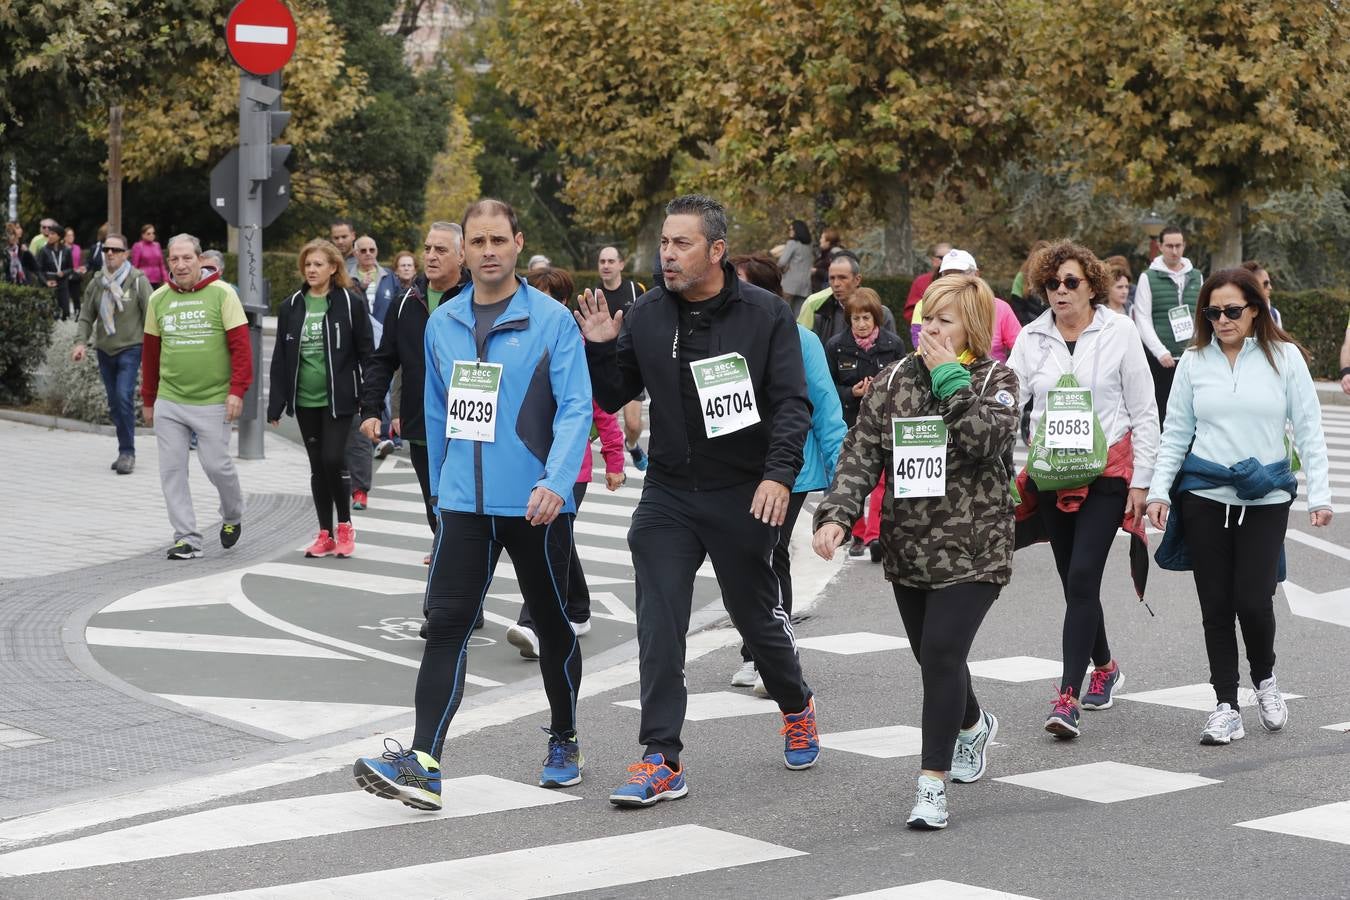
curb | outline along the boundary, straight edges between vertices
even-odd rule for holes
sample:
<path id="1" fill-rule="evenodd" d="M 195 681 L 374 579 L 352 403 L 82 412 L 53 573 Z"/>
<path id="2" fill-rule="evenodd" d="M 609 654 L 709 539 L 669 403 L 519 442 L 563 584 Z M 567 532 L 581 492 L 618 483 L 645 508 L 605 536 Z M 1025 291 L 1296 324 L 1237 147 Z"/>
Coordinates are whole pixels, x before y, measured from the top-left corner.
<path id="1" fill-rule="evenodd" d="M 1350 406 L 1350 396 L 1343 391 L 1338 382 L 1330 382 L 1316 381 L 1315 385 L 1320 401 L 1325 404 L 1340 406 Z"/>
<path id="2" fill-rule="evenodd" d="M 5 420 L 52 429 L 96 434 L 113 437 L 117 436 L 114 425 L 96 424 L 47 414 L 8 409 L 0 409 L 0 420 Z M 138 425 L 135 431 L 137 436 L 153 436 L 153 429 Z"/>

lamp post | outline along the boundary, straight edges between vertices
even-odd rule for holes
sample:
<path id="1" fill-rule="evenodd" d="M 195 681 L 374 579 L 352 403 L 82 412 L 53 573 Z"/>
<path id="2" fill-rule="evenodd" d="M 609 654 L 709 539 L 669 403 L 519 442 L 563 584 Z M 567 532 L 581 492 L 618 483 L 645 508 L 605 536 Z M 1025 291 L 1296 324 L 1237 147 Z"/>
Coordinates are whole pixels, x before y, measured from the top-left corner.
<path id="1" fill-rule="evenodd" d="M 1154 211 L 1150 210 L 1141 217 L 1138 223 L 1148 236 L 1149 240 L 1149 246 L 1147 255 L 1150 262 L 1160 254 L 1159 238 L 1162 230 L 1167 222 Z"/>

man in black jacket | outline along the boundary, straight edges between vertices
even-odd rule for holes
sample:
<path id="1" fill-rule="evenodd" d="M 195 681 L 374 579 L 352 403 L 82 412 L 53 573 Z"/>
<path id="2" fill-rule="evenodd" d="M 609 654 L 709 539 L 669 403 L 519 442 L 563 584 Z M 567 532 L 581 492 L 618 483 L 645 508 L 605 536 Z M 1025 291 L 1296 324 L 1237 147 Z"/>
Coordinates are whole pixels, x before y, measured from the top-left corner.
<path id="1" fill-rule="evenodd" d="M 468 281 L 468 274 L 463 268 L 462 230 L 457 223 L 433 222 L 424 243 L 423 272 L 386 313 L 381 341 L 366 371 L 363 384 L 361 431 L 372 441 L 378 439 L 381 410 L 395 372 L 402 368 L 399 433 L 409 445 L 411 459 L 419 481 L 429 524 L 434 534 L 438 520 L 430 494 L 427 441 L 423 418 L 423 397 L 425 373 L 424 332 L 429 315 L 442 300 L 453 298 Z"/>
<path id="2" fill-rule="evenodd" d="M 781 607 L 771 556 L 798 471 L 810 418 L 799 340 L 789 307 L 778 297 L 740 281 L 726 259 L 726 215 L 720 203 L 693 194 L 670 201 L 660 241 L 663 285 L 643 294 L 626 314 L 610 315 L 604 297 L 585 292 L 576 317 L 585 336 L 595 401 L 612 413 L 646 389 L 651 396 L 650 465 L 628 536 L 636 574 L 643 760 L 629 768 L 634 776 L 610 796 L 615 805 L 646 806 L 688 793 L 679 759 L 686 702 L 684 659 L 695 572 L 709 557 L 723 591 L 723 602 L 754 657 L 766 687 L 784 714 L 785 764 L 793 770 L 813 766 L 819 750 L 812 693 L 802 676 L 790 620 Z"/>

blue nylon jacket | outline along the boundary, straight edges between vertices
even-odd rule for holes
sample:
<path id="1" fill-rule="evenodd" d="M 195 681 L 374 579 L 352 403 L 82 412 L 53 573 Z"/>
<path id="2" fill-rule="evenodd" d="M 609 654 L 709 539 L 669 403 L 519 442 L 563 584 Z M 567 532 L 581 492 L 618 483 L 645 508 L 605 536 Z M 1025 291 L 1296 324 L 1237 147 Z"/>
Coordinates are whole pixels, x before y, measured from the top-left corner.
<path id="1" fill-rule="evenodd" d="M 1169 493 L 1170 509 L 1163 538 L 1155 554 L 1155 560 L 1161 568 L 1174 571 L 1188 571 L 1192 569 L 1192 561 L 1184 540 L 1184 530 L 1179 505 L 1180 497 L 1185 492 L 1222 486 L 1233 486 L 1240 500 L 1256 500 L 1276 490 L 1285 491 L 1296 498 L 1298 485 L 1287 459 L 1264 465 L 1254 458 L 1244 459 L 1230 468 L 1188 453 Z M 1283 582 L 1286 574 L 1284 550 L 1281 546 L 1277 580 Z"/>
<path id="2" fill-rule="evenodd" d="M 520 280 L 517 291 L 491 328 L 481 348 L 476 345 L 472 284 L 431 313 L 425 331 L 426 368 L 424 401 L 431 493 L 440 509 L 489 515 L 524 517 L 532 489 L 541 485 L 564 499 L 563 513 L 576 512 L 572 491 L 592 423 L 592 392 L 581 335 L 567 307 Z M 494 443 L 447 438 L 447 393 L 453 362 L 476 360 L 503 364 Z"/>

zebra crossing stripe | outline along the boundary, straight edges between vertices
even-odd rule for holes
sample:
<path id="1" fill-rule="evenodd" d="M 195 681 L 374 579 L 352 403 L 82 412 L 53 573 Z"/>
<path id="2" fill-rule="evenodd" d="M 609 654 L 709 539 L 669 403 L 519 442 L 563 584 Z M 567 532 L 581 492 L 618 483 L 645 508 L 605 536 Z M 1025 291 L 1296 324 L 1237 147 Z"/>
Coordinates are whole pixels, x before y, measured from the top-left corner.
<path id="1" fill-rule="evenodd" d="M 458 900 L 499 900 L 506 897 L 522 900 L 644 883 L 690 874 L 804 856 L 802 851 L 694 824 L 659 829 L 299 883 L 199 897 L 193 900 L 310 900 L 315 897 L 349 900 L 395 895 L 405 900 L 431 900 L 445 896 L 449 885 Z M 672 852 L 651 853 L 652 846 L 676 848 Z"/>
<path id="2" fill-rule="evenodd" d="M 29 875 L 148 860 L 394 826 L 427 826 L 442 819 L 467 817 L 580 800 L 574 796 L 483 774 L 445 780 L 442 786 L 445 809 L 437 814 L 417 814 L 401 804 L 378 799 L 353 787 L 350 791 L 227 806 L 0 855 L 0 876 Z"/>

